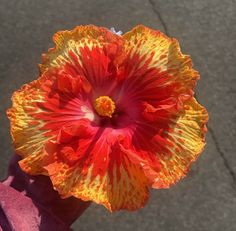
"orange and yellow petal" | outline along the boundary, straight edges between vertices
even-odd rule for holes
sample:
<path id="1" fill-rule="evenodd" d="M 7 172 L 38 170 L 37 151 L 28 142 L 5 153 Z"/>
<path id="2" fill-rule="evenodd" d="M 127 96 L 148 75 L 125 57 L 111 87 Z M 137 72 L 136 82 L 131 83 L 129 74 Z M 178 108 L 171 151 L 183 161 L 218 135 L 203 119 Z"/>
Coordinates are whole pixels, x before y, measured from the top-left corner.
<path id="1" fill-rule="evenodd" d="M 110 155 L 109 178 L 109 185 L 110 185 L 108 193 L 110 206 L 111 206 L 110 210 L 113 211 L 124 209 L 132 211 L 144 207 L 148 199 L 149 195 L 148 179 L 146 177 L 140 164 L 135 163 L 126 151 L 119 145 L 114 145 L 112 151 Z"/>
<path id="2" fill-rule="evenodd" d="M 110 146 L 105 142 L 106 138 L 100 138 L 95 142 L 93 142 L 94 138 L 87 140 L 81 140 L 77 150 L 77 161 L 73 163 L 62 159 L 62 151 L 64 147 L 55 145 L 56 146 L 50 150 L 54 153 L 50 155 L 47 165 L 45 162 L 45 167 L 52 181 L 54 187 L 60 194 L 64 198 L 72 196 L 85 200 L 91 200 L 99 204 L 101 204 L 111 211 L 122 210 L 120 209 L 135 210 L 144 206 L 148 198 L 148 180 L 143 171 L 141 166 L 133 162 L 119 144 L 115 144 Z M 87 153 L 89 148 L 89 154 Z"/>
<path id="3" fill-rule="evenodd" d="M 48 131 L 42 130 L 45 122 L 34 119 L 34 114 L 40 113 L 40 109 L 35 105 L 39 102 L 42 102 L 44 97 L 44 92 L 40 88 L 40 81 L 37 80 L 25 85 L 19 90 L 15 92 L 12 98 L 13 103 L 12 107 L 6 112 L 11 122 L 11 133 L 16 152 L 21 155 L 22 158 L 26 158 L 23 162 L 27 164 L 28 161 L 32 163 L 37 163 L 36 165 L 34 164 L 32 168 L 26 167 L 26 171 L 32 174 L 38 174 L 46 172 L 42 168 L 40 163 L 44 154 L 44 144 L 47 142 L 48 138 L 43 135 Z"/>
<path id="4" fill-rule="evenodd" d="M 101 81 L 104 77 L 108 76 L 112 70 L 109 70 L 110 65 L 116 57 L 120 52 L 120 45 L 122 44 L 122 40 L 120 36 L 116 35 L 107 29 L 102 27 L 98 27 L 91 25 L 86 26 L 79 26 L 70 31 L 59 31 L 53 36 L 53 40 L 55 44 L 54 48 L 49 49 L 48 53 L 42 55 L 42 64 L 39 65 L 41 73 L 47 70 L 55 68 L 60 68 L 65 65 L 72 66 L 76 70 L 77 74 L 79 74 L 87 77 L 90 82 L 97 82 Z"/>
<path id="5" fill-rule="evenodd" d="M 177 40 L 168 37 L 160 31 L 151 29 L 142 25 L 138 25 L 130 31 L 123 35 L 124 43 L 124 49 L 127 56 L 124 62 L 126 74 L 131 80 L 133 89 L 137 87 L 137 86 L 142 87 L 140 94 L 144 94 L 149 93 L 148 96 L 150 97 L 150 92 L 162 91 L 164 93 L 168 92 L 169 96 L 174 96 L 182 94 L 193 96 L 193 89 L 199 76 L 198 72 L 193 69 L 191 58 L 187 55 L 182 54 Z"/>
<path id="6" fill-rule="evenodd" d="M 186 175 L 192 162 L 195 161 L 202 151 L 205 145 L 205 134 L 207 130 L 206 125 L 208 118 L 208 114 L 205 108 L 200 105 L 194 98 L 192 98 L 186 102 L 183 109 L 176 118 L 173 118 L 170 123 L 169 128 L 165 133 L 165 141 L 169 143 L 167 147 L 168 151 L 162 153 L 160 152 L 156 153 L 161 165 L 160 171 L 156 173 L 150 172 L 152 179 L 152 188 L 168 188 Z M 160 137 L 155 137 L 157 142 Z"/>
<path id="7" fill-rule="evenodd" d="M 44 157 L 45 159 L 46 154 L 43 148 L 39 151 L 41 152 L 35 152 L 35 153 L 28 156 L 24 158 L 18 162 L 22 170 L 28 174 L 33 175 L 47 175 L 47 171 L 43 168 Z"/>
<path id="8" fill-rule="evenodd" d="M 83 123 L 92 119 L 92 114 L 87 108 L 85 103 L 81 101 L 82 95 L 86 93 L 84 81 L 80 77 L 76 77 L 76 81 L 68 75 L 62 73 L 59 76 L 57 72 L 45 72 L 39 79 L 25 85 L 19 90 L 15 92 L 12 98 L 13 105 L 7 112 L 9 118 L 11 122 L 11 132 L 16 152 L 24 159 L 20 161 L 21 168 L 26 172 L 33 175 L 42 174 L 46 174 L 45 169 L 43 169 L 43 160 L 46 154 L 45 147 L 46 143 L 50 140 L 55 140 L 63 125 L 71 126 L 78 123 L 82 125 Z M 74 91 L 76 88 L 77 92 L 82 92 L 79 98 L 74 96 L 75 92 Z M 61 80 L 62 77 L 64 81 L 63 84 L 58 84 Z"/>

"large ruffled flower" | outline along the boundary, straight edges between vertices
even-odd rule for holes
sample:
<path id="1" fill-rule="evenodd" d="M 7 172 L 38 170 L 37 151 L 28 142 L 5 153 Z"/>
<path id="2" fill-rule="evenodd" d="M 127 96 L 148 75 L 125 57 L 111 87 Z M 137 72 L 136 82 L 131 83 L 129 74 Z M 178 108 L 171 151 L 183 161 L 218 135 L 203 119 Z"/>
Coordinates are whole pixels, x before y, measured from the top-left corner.
<path id="1" fill-rule="evenodd" d="M 71 31 L 65 31 L 57 32 L 54 36 L 55 47 L 42 56 L 42 64 L 40 64 L 40 76 L 37 80 L 25 85 L 13 95 L 13 107 L 7 111 L 11 122 L 11 131 L 17 153 L 21 156 L 20 166 L 26 172 L 33 175 L 43 174 L 49 176 L 55 188 L 63 198 L 72 196 L 102 204 L 111 211 L 122 209 L 133 210 L 143 207 L 148 198 L 149 188 L 167 188 L 186 175 L 190 165 L 202 151 L 205 144 L 206 123 L 208 116 L 206 111 L 195 99 L 193 89 L 199 76 L 198 72 L 193 69 L 190 57 L 181 53 L 178 42 L 174 39 L 169 38 L 159 31 L 155 31 L 141 25 L 122 36 L 114 33 L 105 28 L 93 26 L 79 26 Z"/>

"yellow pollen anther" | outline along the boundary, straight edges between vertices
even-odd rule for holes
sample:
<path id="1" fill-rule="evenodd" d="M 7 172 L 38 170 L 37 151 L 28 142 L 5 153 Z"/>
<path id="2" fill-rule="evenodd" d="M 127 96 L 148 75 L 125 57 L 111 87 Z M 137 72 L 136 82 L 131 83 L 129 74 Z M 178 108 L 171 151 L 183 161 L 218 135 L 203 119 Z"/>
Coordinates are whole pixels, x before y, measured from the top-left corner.
<path id="1" fill-rule="evenodd" d="M 95 109 L 100 116 L 104 116 L 111 117 L 115 110 L 115 104 L 113 100 L 108 96 L 102 96 L 98 97 L 95 101 L 94 104 Z"/>

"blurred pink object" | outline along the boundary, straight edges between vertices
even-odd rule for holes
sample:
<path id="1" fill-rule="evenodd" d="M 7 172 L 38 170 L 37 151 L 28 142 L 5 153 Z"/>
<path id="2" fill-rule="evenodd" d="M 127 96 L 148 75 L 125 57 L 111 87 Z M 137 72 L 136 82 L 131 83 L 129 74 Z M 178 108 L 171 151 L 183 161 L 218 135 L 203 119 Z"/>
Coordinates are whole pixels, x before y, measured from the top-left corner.
<path id="1" fill-rule="evenodd" d="M 90 204 L 90 202 L 85 202 L 73 197 L 66 199 L 61 199 L 58 193 L 53 188 L 50 179 L 45 176 L 31 176 L 24 173 L 19 167 L 18 163 L 19 157 L 15 155 L 12 159 L 9 166 L 8 177 L 4 182 L 0 183 L 0 231 L 45 231 L 51 230 L 64 231 L 72 230 L 70 226 L 85 210 Z"/>

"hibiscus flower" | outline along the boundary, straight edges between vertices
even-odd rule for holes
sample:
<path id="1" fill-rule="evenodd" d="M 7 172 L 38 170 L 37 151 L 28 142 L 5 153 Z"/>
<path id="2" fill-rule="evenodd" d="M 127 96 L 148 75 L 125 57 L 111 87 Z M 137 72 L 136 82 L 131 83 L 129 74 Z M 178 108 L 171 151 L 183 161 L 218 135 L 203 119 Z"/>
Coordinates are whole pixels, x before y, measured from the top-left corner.
<path id="1" fill-rule="evenodd" d="M 62 198 L 73 196 L 86 201 L 90 200 L 103 205 L 111 211 L 123 209 L 134 210 L 144 206 L 148 198 L 150 188 L 168 188 L 186 175 L 190 165 L 199 155 L 203 150 L 205 143 L 206 124 L 208 117 L 206 110 L 195 100 L 193 90 L 199 75 L 192 67 L 192 63 L 190 57 L 181 53 L 177 40 L 168 37 L 162 33 L 140 25 L 123 35 L 116 34 L 106 28 L 90 26 L 79 26 L 70 31 L 59 31 L 54 36 L 55 48 L 49 49 L 48 54 L 43 53 L 39 79 L 25 85 L 12 96 L 13 106 L 8 111 L 8 116 L 11 122 L 11 131 L 16 151 L 22 158 L 19 163 L 24 172 L 33 175 L 47 175 L 51 179 L 54 189 L 58 191 Z"/>

